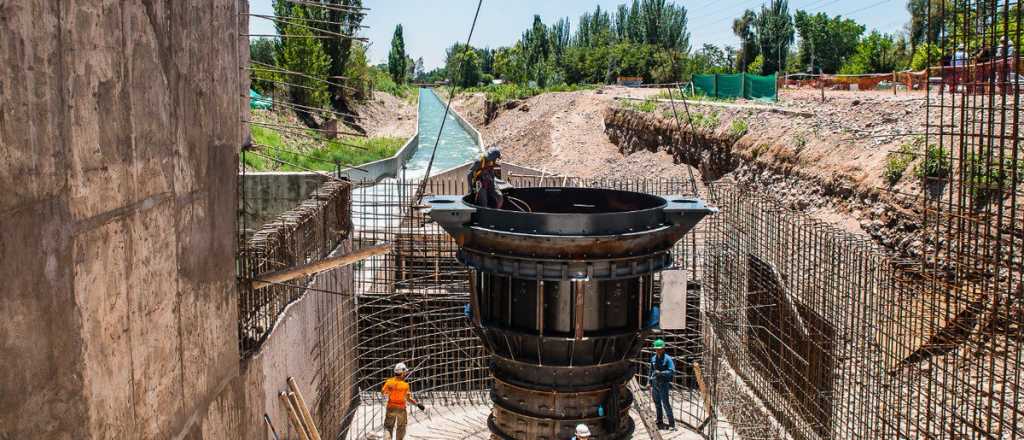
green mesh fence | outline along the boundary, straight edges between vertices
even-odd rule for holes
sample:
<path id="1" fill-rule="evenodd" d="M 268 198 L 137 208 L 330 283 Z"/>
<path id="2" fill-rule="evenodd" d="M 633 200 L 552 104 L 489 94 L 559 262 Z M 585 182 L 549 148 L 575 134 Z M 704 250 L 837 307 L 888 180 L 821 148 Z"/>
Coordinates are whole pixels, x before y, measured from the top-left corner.
<path id="1" fill-rule="evenodd" d="M 744 85 L 743 74 L 721 74 L 717 76 L 717 97 L 732 98 L 745 97 L 744 90 Z"/>
<path id="2" fill-rule="evenodd" d="M 693 75 L 692 81 L 697 93 L 708 96 L 717 96 L 716 81 L 715 75 Z"/>
<path id="3" fill-rule="evenodd" d="M 694 75 L 692 80 L 697 93 L 718 98 L 741 98 L 763 100 L 775 100 L 777 96 L 776 81 L 776 75 L 765 76 L 746 74 L 717 74 L 715 75 Z"/>
<path id="4" fill-rule="evenodd" d="M 769 76 L 751 75 L 745 75 L 745 92 L 744 96 L 748 99 L 769 100 L 777 100 L 777 79 L 775 74 Z"/>

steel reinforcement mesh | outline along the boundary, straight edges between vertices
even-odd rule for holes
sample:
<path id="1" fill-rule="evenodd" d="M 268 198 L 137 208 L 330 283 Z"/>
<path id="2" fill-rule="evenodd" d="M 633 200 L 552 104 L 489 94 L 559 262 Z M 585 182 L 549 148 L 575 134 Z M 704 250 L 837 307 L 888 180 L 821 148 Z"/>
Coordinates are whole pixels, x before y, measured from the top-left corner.
<path id="1" fill-rule="evenodd" d="M 353 376 L 358 378 L 360 405 L 351 411 L 347 438 L 361 439 L 379 432 L 384 417 L 384 403 L 379 391 L 397 362 L 405 362 L 411 368 L 410 383 L 415 393 L 426 400 L 433 411 L 429 417 L 441 417 L 449 427 L 452 438 L 471 438 L 470 433 L 486 432 L 486 418 L 467 416 L 467 408 L 486 411 L 490 406 L 491 381 L 486 353 L 468 319 L 469 271 L 455 259 L 457 248 L 452 239 L 423 213 L 416 194 L 422 184 L 418 181 L 390 180 L 374 184 L 356 184 L 352 197 L 353 249 L 388 243 L 394 247 L 389 254 L 367 260 L 354 267 L 355 305 L 358 311 L 357 340 L 358 366 Z M 690 181 L 646 179 L 618 180 L 595 180 L 561 177 L 512 176 L 510 180 L 515 186 L 574 186 L 611 188 L 649 192 L 666 195 L 693 195 Z M 699 324 L 699 289 L 691 292 L 690 327 L 685 330 L 667 331 L 657 336 L 666 339 L 674 355 L 688 365 L 701 358 Z M 693 427 L 699 427 L 706 417 L 702 406 L 689 403 L 701 400 L 691 368 L 683 368 L 677 377 L 673 396 L 678 420 Z M 678 266 L 687 268 L 691 281 L 696 279 L 699 260 L 705 254 L 696 248 L 703 245 L 703 231 L 698 229 L 678 245 L 674 253 Z M 464 178 L 432 179 L 423 188 L 423 194 L 463 194 L 467 190 Z M 645 377 L 649 353 L 645 352 L 638 361 L 638 377 Z M 649 406 L 649 396 L 640 392 L 637 401 Z M 436 426 L 438 421 L 423 420 Z"/>

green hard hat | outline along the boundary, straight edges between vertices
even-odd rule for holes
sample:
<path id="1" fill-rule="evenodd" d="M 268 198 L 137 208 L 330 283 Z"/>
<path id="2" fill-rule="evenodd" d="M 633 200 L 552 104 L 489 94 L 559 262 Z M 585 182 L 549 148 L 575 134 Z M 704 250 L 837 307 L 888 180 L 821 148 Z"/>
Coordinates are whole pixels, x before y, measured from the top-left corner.
<path id="1" fill-rule="evenodd" d="M 665 344 L 664 340 L 660 339 L 658 339 L 654 341 L 653 346 L 654 349 L 663 349 L 665 348 Z"/>

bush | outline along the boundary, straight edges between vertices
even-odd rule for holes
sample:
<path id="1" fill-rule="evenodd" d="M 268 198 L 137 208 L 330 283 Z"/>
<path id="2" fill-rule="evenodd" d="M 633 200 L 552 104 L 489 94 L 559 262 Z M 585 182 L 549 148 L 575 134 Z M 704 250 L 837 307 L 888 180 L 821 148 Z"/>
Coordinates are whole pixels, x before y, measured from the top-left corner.
<path id="1" fill-rule="evenodd" d="M 915 174 L 920 178 L 927 179 L 942 179 L 948 176 L 950 171 L 949 158 L 948 159 L 949 152 L 945 149 L 933 144 L 927 146 L 923 162 L 917 165 Z"/>
<path id="2" fill-rule="evenodd" d="M 964 163 L 965 181 L 968 191 L 977 204 L 985 204 L 1004 190 L 1004 186 L 1007 180 L 1012 177 L 1015 165 L 1012 159 L 1004 159 L 1001 164 L 998 159 L 970 153 Z M 1018 175 L 1024 172 L 1024 162 L 1016 165 Z"/>
<path id="3" fill-rule="evenodd" d="M 708 114 L 696 112 L 698 113 L 691 113 L 690 117 L 690 121 L 693 125 L 694 129 L 703 131 L 716 130 L 720 123 L 718 111 Z"/>
<path id="4" fill-rule="evenodd" d="M 911 69 L 920 71 L 930 67 L 929 64 L 936 64 L 941 63 L 942 51 L 939 46 L 931 43 L 925 43 L 918 46 L 912 57 L 911 65 Z"/>
<path id="5" fill-rule="evenodd" d="M 738 139 L 744 136 L 748 132 L 749 126 L 748 122 L 744 119 L 735 119 L 730 123 L 729 134 L 733 139 Z"/>
<path id="6" fill-rule="evenodd" d="M 898 151 L 890 152 L 887 157 L 886 167 L 883 174 L 889 186 L 893 186 L 900 181 L 910 163 L 914 160 L 915 145 L 919 140 L 902 144 Z"/>
<path id="7" fill-rule="evenodd" d="M 369 67 L 368 72 L 369 80 L 373 86 L 373 89 L 379 91 L 404 99 L 415 99 L 418 95 L 416 88 L 406 84 L 397 84 L 386 71 L 384 72 L 375 67 Z"/>

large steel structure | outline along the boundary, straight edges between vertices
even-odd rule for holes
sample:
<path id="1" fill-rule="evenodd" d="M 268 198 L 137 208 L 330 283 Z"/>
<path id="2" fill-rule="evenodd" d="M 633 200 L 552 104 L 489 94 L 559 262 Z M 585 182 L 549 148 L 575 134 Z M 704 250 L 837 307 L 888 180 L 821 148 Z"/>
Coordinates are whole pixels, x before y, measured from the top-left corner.
<path id="1" fill-rule="evenodd" d="M 587 423 L 600 438 L 617 439 L 630 438 L 635 426 L 628 413 L 634 397 L 624 385 L 634 375 L 632 364 L 648 331 L 657 324 L 653 274 L 671 266 L 670 248 L 705 216 L 715 211 L 696 198 L 660 196 L 608 189 L 540 187 L 507 190 L 507 209 L 495 209 L 474 205 L 469 196 L 436 196 L 427 199 L 431 215 L 459 244 L 459 261 L 473 268 L 470 297 L 472 322 L 492 357 L 490 368 L 495 380 L 491 395 L 494 406 L 488 424 L 493 436 L 503 439 L 568 439 L 577 423 Z"/>

